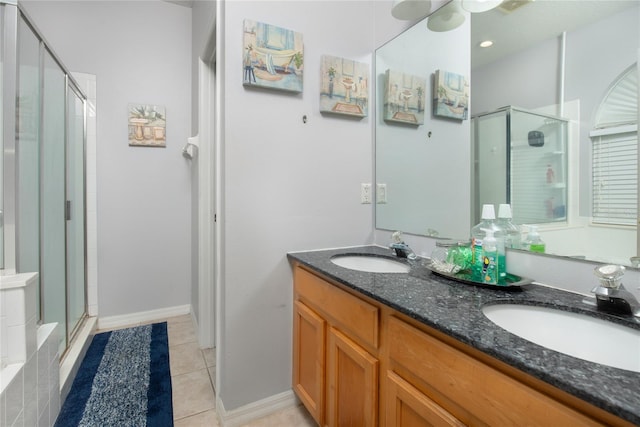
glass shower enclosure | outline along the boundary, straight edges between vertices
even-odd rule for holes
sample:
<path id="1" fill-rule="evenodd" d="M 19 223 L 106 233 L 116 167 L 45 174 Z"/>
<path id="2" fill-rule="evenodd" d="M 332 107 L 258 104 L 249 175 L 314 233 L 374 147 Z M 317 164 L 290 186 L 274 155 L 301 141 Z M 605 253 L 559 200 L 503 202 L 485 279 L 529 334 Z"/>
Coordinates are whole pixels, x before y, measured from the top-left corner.
<path id="1" fill-rule="evenodd" d="M 0 18 L 2 22 L 2 178 L 2 249 L 0 253 L 0 267 L 11 272 L 39 272 L 38 300 L 40 309 L 38 321 L 43 323 L 58 322 L 61 331 L 60 354 L 63 354 L 86 312 L 85 144 L 86 138 L 86 98 L 68 71 L 18 5 L 0 0 Z"/>
<path id="2" fill-rule="evenodd" d="M 508 106 L 489 113 L 472 117 L 473 173 L 473 191 L 474 223 L 479 223 L 483 203 L 495 204 L 511 203 L 514 224 L 543 224 L 563 222 L 567 220 L 568 188 L 567 184 L 568 120 L 561 118 L 529 111 L 519 108 Z"/>

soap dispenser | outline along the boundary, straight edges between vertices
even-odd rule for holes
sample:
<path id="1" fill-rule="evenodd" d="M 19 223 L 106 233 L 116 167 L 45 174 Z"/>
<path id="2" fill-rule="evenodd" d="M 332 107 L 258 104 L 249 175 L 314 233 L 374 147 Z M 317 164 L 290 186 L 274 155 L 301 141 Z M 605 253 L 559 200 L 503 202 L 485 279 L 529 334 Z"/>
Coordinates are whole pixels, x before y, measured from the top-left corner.
<path id="1" fill-rule="evenodd" d="M 529 232 L 523 244 L 523 248 L 531 252 L 544 253 L 546 248 L 545 244 L 541 238 L 537 230 L 537 225 L 529 225 Z"/>

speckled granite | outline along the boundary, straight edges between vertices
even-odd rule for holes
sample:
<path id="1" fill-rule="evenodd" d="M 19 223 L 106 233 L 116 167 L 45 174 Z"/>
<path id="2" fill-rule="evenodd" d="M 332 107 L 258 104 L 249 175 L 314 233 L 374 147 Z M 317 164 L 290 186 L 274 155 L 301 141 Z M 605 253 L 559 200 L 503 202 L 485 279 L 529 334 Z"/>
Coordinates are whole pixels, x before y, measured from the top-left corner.
<path id="1" fill-rule="evenodd" d="M 585 361 L 550 350 L 514 335 L 499 327 L 485 317 L 480 308 L 488 304 L 512 303 L 544 306 L 585 313 L 624 324 L 640 330 L 639 319 L 611 316 L 598 312 L 595 308 L 583 302 L 584 296 L 534 284 L 527 285 L 515 291 L 497 290 L 459 283 L 433 274 L 423 267 L 415 265 L 408 274 L 396 273 L 371 273 L 351 270 L 337 266 L 330 261 L 331 256 L 350 254 L 364 254 L 393 257 L 390 250 L 375 246 L 365 246 L 354 248 L 288 253 L 289 259 L 297 261 L 340 283 L 399 311 L 421 322 L 573 395 L 635 424 L 640 425 L 640 374 Z"/>

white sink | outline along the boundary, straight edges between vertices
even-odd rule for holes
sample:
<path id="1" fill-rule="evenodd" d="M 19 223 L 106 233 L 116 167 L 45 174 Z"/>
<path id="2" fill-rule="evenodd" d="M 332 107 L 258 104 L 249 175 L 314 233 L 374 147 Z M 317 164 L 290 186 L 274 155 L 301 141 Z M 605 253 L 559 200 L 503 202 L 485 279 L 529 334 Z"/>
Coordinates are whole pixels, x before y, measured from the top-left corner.
<path id="1" fill-rule="evenodd" d="M 346 255 L 342 256 L 333 256 L 330 261 L 339 266 L 349 269 L 368 272 L 379 273 L 408 273 L 410 269 L 410 266 L 398 261 L 392 259 L 367 255 Z"/>
<path id="2" fill-rule="evenodd" d="M 640 331 L 607 321 L 585 315 L 543 307 L 510 304 L 486 305 L 482 310 L 485 316 L 499 326 L 514 334 L 544 347 L 581 359 L 631 371 L 640 372 Z"/>

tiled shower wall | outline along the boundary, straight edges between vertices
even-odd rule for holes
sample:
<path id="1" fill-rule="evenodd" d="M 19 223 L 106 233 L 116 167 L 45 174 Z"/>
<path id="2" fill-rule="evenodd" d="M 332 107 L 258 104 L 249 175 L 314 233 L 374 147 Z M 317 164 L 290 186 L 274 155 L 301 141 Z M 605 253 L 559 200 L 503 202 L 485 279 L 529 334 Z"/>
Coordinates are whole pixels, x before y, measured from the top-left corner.
<path id="1" fill-rule="evenodd" d="M 45 324 L 36 329 L 36 274 L 22 274 L 14 276 L 3 276 L 0 291 L 0 300 L 4 331 L 2 345 L 5 365 L 0 370 L 0 426 L 52 426 L 58 414 L 60 406 L 59 376 L 58 333 L 57 324 Z"/>

